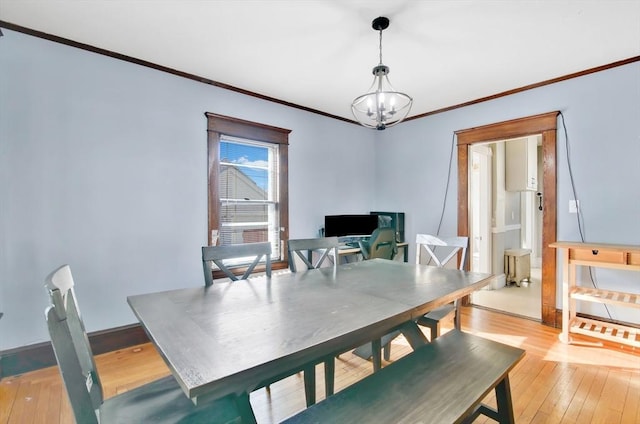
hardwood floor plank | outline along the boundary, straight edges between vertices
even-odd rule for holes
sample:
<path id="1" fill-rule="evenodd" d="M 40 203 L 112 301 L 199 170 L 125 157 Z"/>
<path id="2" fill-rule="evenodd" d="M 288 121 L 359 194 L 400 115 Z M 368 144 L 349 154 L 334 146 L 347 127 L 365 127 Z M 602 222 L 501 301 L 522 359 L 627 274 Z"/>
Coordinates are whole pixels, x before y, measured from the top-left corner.
<path id="1" fill-rule="evenodd" d="M 55 383 L 49 385 L 49 402 L 47 406 L 47 411 L 45 415 L 44 419 L 53 424 L 57 424 L 61 422 L 61 415 L 63 406 L 66 399 L 66 393 L 63 393 L 63 388 L 61 383 Z"/>
<path id="2" fill-rule="evenodd" d="M 19 387 L 19 383 L 10 378 L 5 378 L 0 381 L 0 423 L 4 423 L 8 422 L 10 416 L 16 399 L 17 393 Z"/>
<path id="3" fill-rule="evenodd" d="M 592 421 L 596 423 L 621 422 L 622 412 L 624 405 L 629 384 L 629 375 L 623 371 L 610 370 L 603 387 L 602 394 L 595 408 Z"/>
<path id="4" fill-rule="evenodd" d="M 548 412 L 549 422 L 559 423 L 563 421 L 567 411 L 574 400 L 577 392 L 586 374 L 585 368 L 578 366 L 573 374 L 567 379 L 565 387 L 559 395 L 557 400 L 553 405 Z"/>
<path id="5" fill-rule="evenodd" d="M 577 420 L 578 423 L 587 422 L 593 422 L 593 415 L 602 393 L 606 379 L 610 370 L 603 368 L 598 369 L 588 394 L 583 405 Z"/>
<path id="6" fill-rule="evenodd" d="M 538 375 L 522 396 L 526 399 L 526 403 L 520 404 L 518 408 L 514 408 L 514 414 L 517 422 L 524 424 L 531 422 L 535 416 L 541 405 L 549 394 L 551 389 L 557 381 L 560 371 L 557 363 L 551 362 L 546 362 Z"/>
<path id="7" fill-rule="evenodd" d="M 44 420 L 48 417 L 49 413 L 49 403 L 51 394 L 50 389 L 51 384 L 47 384 L 39 383 L 40 387 L 39 394 L 33 403 L 35 408 L 34 422 L 40 422 Z"/>
<path id="8" fill-rule="evenodd" d="M 567 409 L 564 414 L 561 423 L 576 423 L 581 410 L 588 395 L 598 370 L 598 369 L 581 368 L 584 370 L 584 375 Z"/>
<path id="9" fill-rule="evenodd" d="M 18 389 L 8 422 L 10 424 L 29 423 L 34 421 L 36 399 L 38 398 L 40 388 L 38 383 L 33 384 L 27 380 L 19 383 Z"/>
<path id="10" fill-rule="evenodd" d="M 621 424 L 636 424 L 640 422 L 640 376 L 630 372 L 630 383 L 628 388 L 621 420 Z"/>
<path id="11" fill-rule="evenodd" d="M 555 409 L 556 405 L 560 402 L 564 403 L 568 405 L 575 391 L 575 389 L 572 384 L 575 380 L 573 378 L 577 370 L 575 366 L 564 364 L 560 364 L 560 374 L 556 384 L 549 392 L 549 396 L 547 396 L 544 402 L 540 406 L 539 411 L 551 416 Z"/>

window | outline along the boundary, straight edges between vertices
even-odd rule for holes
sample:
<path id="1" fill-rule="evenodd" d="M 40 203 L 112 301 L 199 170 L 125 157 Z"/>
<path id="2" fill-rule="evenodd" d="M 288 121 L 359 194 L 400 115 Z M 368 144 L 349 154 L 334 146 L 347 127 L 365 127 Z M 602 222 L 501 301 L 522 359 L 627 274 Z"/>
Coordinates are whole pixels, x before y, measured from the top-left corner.
<path id="1" fill-rule="evenodd" d="M 237 244 L 270 241 L 272 246 L 272 260 L 274 269 L 286 267 L 286 250 L 282 241 L 288 239 L 288 177 L 287 173 L 288 155 L 288 130 L 214 114 L 206 113 L 208 124 L 208 150 L 209 188 L 208 201 L 209 217 L 208 232 L 210 245 L 217 236 L 217 245 Z"/>

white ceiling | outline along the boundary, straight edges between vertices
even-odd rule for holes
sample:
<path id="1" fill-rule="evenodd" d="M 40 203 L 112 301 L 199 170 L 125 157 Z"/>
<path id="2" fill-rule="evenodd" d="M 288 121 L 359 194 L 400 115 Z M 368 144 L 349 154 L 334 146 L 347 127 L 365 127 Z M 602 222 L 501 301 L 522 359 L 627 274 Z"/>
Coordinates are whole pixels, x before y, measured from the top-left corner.
<path id="1" fill-rule="evenodd" d="M 640 55 L 640 0 L 472 0 L 278 0 L 91 0 L 0 0 L 0 20 L 136 58 L 333 115 L 351 119 L 350 102 L 369 88 L 372 79 L 371 70 L 378 62 L 378 33 L 371 28 L 371 21 L 378 16 L 388 16 L 392 22 L 383 35 L 383 61 L 391 70 L 389 77 L 395 88 L 412 96 L 415 104 L 409 116 L 415 116 Z"/>

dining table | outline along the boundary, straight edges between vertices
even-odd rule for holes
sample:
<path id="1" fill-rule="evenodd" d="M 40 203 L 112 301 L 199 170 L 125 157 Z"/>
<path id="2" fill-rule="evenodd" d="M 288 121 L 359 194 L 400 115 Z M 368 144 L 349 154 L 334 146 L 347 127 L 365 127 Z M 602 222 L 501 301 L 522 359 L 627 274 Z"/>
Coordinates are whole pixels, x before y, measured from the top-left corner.
<path id="1" fill-rule="evenodd" d="M 415 321 L 430 310 L 463 297 L 491 283 L 495 277 L 490 274 L 465 271 L 379 259 L 374 259 L 295 273 L 275 273 L 270 277 L 257 277 L 209 286 L 193 287 L 129 296 L 127 300 L 134 313 L 186 395 L 196 404 L 229 396 L 235 397 L 246 421 L 255 421 L 248 394 L 278 376 L 287 376 L 291 370 L 303 370 L 328 358 L 375 340 L 394 330 L 400 330 L 414 349 L 428 342 Z"/>

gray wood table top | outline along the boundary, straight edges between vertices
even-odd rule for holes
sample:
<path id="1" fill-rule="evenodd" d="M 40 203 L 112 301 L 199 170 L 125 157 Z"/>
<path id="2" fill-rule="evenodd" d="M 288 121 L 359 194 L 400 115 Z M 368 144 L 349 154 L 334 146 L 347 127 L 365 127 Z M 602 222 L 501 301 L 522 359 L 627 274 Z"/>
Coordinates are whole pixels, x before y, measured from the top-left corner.
<path id="1" fill-rule="evenodd" d="M 488 274 L 474 273 L 377 259 L 349 264 L 304 272 L 283 274 L 219 284 L 208 287 L 189 288 L 127 297 L 129 304 L 186 394 L 195 401 L 201 397 L 219 397 L 233 393 L 240 395 L 254 390 L 260 382 L 334 353 L 340 353 L 375 339 L 405 323 L 411 322 L 432 309 L 468 294 L 490 283 L 494 277 Z"/>

